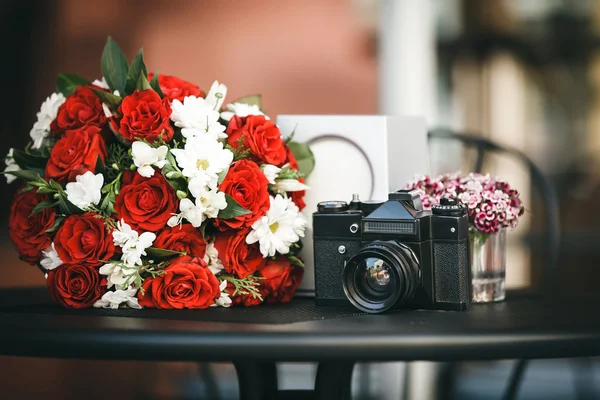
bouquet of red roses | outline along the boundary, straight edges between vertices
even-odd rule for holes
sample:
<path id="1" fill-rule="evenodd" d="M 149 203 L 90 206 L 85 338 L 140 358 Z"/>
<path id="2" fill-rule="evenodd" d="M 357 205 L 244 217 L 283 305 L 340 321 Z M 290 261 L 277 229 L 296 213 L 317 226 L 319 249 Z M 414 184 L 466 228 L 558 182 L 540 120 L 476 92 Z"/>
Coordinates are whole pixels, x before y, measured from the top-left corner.
<path id="1" fill-rule="evenodd" d="M 30 134 L 32 139 L 25 150 L 11 149 L 7 157 L 5 174 L 9 182 L 18 178 L 25 182 L 11 205 L 9 222 L 10 236 L 22 259 L 43 269 L 52 298 L 64 307 L 205 308 L 210 306 L 251 305 L 290 301 L 303 276 L 303 265 L 297 255 L 307 222 L 299 212 L 303 207 L 304 179 L 315 164 L 308 146 L 284 138 L 274 123 L 260 110 L 260 96 L 250 96 L 226 104 L 226 86 L 215 81 L 206 93 L 196 85 L 172 76 L 147 73 L 141 49 L 129 65 L 116 43 L 109 37 L 101 58 L 103 78 L 92 82 L 70 73 L 58 76 L 57 89 L 42 105 Z"/>

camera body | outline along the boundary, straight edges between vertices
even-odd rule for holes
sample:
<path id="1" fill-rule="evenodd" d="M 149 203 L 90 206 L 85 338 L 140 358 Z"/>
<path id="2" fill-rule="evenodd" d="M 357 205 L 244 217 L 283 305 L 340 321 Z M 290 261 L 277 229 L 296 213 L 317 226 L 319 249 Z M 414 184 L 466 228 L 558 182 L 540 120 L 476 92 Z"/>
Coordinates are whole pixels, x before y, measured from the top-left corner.
<path id="1" fill-rule="evenodd" d="M 471 303 L 471 287 L 468 221 L 466 207 L 455 199 L 444 199 L 430 211 L 423 211 L 420 198 L 416 191 L 400 191 L 389 194 L 389 200 L 384 202 L 361 202 L 356 194 L 350 203 L 336 201 L 319 203 L 317 212 L 313 213 L 315 278 L 315 296 L 317 305 L 342 305 L 350 303 L 364 311 L 374 313 L 381 312 L 391 308 L 412 308 L 454 310 L 465 310 Z"/>

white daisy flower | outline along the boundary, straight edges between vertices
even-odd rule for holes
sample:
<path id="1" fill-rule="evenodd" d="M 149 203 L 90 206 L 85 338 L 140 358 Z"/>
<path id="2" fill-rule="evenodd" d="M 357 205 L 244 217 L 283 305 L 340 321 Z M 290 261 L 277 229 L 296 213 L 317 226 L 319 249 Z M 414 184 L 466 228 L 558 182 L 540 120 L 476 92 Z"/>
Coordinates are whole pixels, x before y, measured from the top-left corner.
<path id="1" fill-rule="evenodd" d="M 224 270 L 224 266 L 218 256 L 218 251 L 214 245 L 214 240 L 207 244 L 205 253 L 204 260 L 207 263 L 208 267 L 214 275 L 217 275 Z"/>
<path id="2" fill-rule="evenodd" d="M 153 165 L 160 169 L 162 169 L 167 164 L 166 157 L 168 151 L 168 147 L 163 145 L 157 148 L 152 147 L 146 143 L 139 141 L 133 142 L 131 148 L 133 161 L 139 174 L 144 177 L 149 178 L 153 176 L 155 171 Z"/>
<path id="3" fill-rule="evenodd" d="M 263 113 L 257 105 L 252 105 L 241 103 L 234 102 L 236 103 L 227 104 L 226 109 L 228 111 L 224 111 L 220 114 L 222 119 L 228 121 L 234 116 L 245 117 L 251 115 L 264 115 L 267 120 L 271 119 Z"/>
<path id="4" fill-rule="evenodd" d="M 67 183 L 66 187 L 67 199 L 76 206 L 83 210 L 91 206 L 92 204 L 97 205 L 101 199 L 101 190 L 104 183 L 104 178 L 102 174 L 95 174 L 92 172 L 88 171 L 83 174 L 76 177 L 76 181 Z"/>
<path id="5" fill-rule="evenodd" d="M 270 164 L 262 164 L 260 168 L 265 176 L 269 182 L 269 184 L 275 184 L 275 181 L 278 175 L 281 170 L 281 168 L 275 166 Z"/>
<path id="6" fill-rule="evenodd" d="M 280 195 L 270 198 L 270 207 L 266 215 L 262 217 L 252 225 L 252 229 L 246 238 L 248 244 L 259 242 L 261 254 L 265 257 L 273 257 L 275 253 L 286 254 L 289 252 L 290 246 L 304 236 L 304 231 L 306 227 L 306 221 L 297 207 L 290 198 L 286 198 Z"/>
<path id="7" fill-rule="evenodd" d="M 10 149 L 5 159 L 5 161 L 6 167 L 4 173 L 8 173 L 12 171 L 20 171 L 21 169 L 17 163 L 15 162 L 13 154 L 14 150 L 15 149 L 11 148 Z M 9 184 L 13 182 L 17 179 L 16 176 L 9 174 L 5 174 L 6 180 L 7 178 L 7 183 Z"/>
<path id="8" fill-rule="evenodd" d="M 42 251 L 42 257 L 40 261 L 40 265 L 46 270 L 51 270 L 63 264 L 63 262 L 57 252 L 56 253 L 54 242 L 48 247 Z"/>
<path id="9" fill-rule="evenodd" d="M 121 304 L 125 304 L 128 308 L 141 309 L 142 307 L 138 304 L 138 300 L 136 296 L 138 289 L 131 286 L 129 289 L 123 290 L 108 291 L 98 300 L 94 304 L 94 308 L 105 308 L 118 309 Z"/>
<path id="10" fill-rule="evenodd" d="M 212 189 L 217 187 L 218 181 L 218 174 L 228 169 L 233 159 L 233 153 L 229 150 L 224 148 L 223 144 L 212 138 L 201 136 L 194 138 L 190 138 L 186 143 L 184 149 L 174 149 L 170 152 L 176 157 L 177 163 L 181 170 L 183 175 L 191 179 L 197 179 L 201 186 L 207 186 Z"/>
<path id="11" fill-rule="evenodd" d="M 60 93 L 54 93 L 46 99 L 42 104 L 40 110 L 37 114 L 37 120 L 34 124 L 30 132 L 30 135 L 33 141 L 31 148 L 34 149 L 38 149 L 44 145 L 46 139 L 50 133 L 50 126 L 56 117 L 60 106 L 65 102 L 66 98 Z"/>
<path id="12" fill-rule="evenodd" d="M 225 127 L 219 123 L 219 114 L 218 110 L 214 108 L 214 105 L 203 98 L 192 96 L 188 96 L 184 98 L 183 103 L 176 99 L 171 103 L 172 113 L 170 117 L 176 126 L 181 128 L 182 135 L 187 139 L 204 136 L 208 136 L 214 139 L 226 138 Z"/>

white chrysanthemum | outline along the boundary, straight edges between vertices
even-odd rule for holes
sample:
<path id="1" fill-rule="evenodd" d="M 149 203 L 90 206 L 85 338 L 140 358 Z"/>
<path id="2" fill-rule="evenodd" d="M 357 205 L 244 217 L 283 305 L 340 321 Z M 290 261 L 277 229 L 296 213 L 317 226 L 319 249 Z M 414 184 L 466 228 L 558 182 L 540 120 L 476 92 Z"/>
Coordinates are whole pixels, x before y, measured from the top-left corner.
<path id="1" fill-rule="evenodd" d="M 154 166 L 161 169 L 168 163 L 165 159 L 168 151 L 168 147 L 163 145 L 157 148 L 152 147 L 146 143 L 139 141 L 133 142 L 131 148 L 133 161 L 139 174 L 144 177 L 149 178 L 153 176 L 155 171 L 153 167 Z"/>
<path id="2" fill-rule="evenodd" d="M 224 266 L 219 258 L 219 254 L 214 244 L 214 241 L 212 241 L 207 244 L 205 253 L 204 260 L 207 263 L 208 267 L 214 275 L 217 275 L 224 270 Z"/>
<path id="3" fill-rule="evenodd" d="M 110 89 L 108 84 L 104 76 L 100 79 L 102 80 L 95 79 L 92 83 L 92 85 L 94 85 L 102 89 L 106 89 L 106 90 Z"/>
<path id="4" fill-rule="evenodd" d="M 4 173 L 8 173 L 12 171 L 20 171 L 21 169 L 17 163 L 15 162 L 13 154 L 14 150 L 15 149 L 11 148 L 10 149 L 5 159 L 6 169 L 5 167 Z M 6 180 L 7 178 L 7 183 L 9 184 L 13 182 L 17 179 L 16 176 L 9 174 L 5 174 Z"/>
<path id="5" fill-rule="evenodd" d="M 226 111 L 221 112 L 221 119 L 228 121 L 234 116 L 245 117 L 251 115 L 264 115 L 266 120 L 271 119 L 263 113 L 257 105 L 251 105 L 243 103 L 239 103 L 234 103 L 226 105 Z"/>
<path id="6" fill-rule="evenodd" d="M 76 181 L 74 182 L 67 183 L 66 187 L 67 199 L 76 206 L 83 210 L 87 208 L 93 204 L 96 205 L 101 201 L 101 190 L 104 182 L 104 178 L 102 174 L 95 174 L 92 172 L 88 171 L 83 174 L 76 177 Z"/>
<path id="7" fill-rule="evenodd" d="M 225 99 L 227 93 L 227 89 L 226 85 L 222 84 L 221 85 L 218 81 L 214 81 L 210 89 L 205 98 L 208 104 L 212 105 L 213 109 L 219 111 Z"/>
<path id="8" fill-rule="evenodd" d="M 253 224 L 251 232 L 247 235 L 246 242 L 249 244 L 259 242 L 261 254 L 265 257 L 270 257 L 274 256 L 276 252 L 282 254 L 287 254 L 291 245 L 304 236 L 304 232 L 306 225 L 306 221 L 300 213 L 298 208 L 290 198 L 286 198 L 280 195 L 270 198 L 270 207 L 266 215 L 262 217 Z"/>
<path id="9" fill-rule="evenodd" d="M 296 179 L 282 179 L 276 181 L 275 184 L 270 186 L 270 189 L 275 192 L 283 194 L 287 192 L 290 192 L 307 190 L 309 187 Z"/>
<path id="10" fill-rule="evenodd" d="M 57 252 L 56 253 L 54 242 L 48 247 L 42 251 L 42 257 L 40 261 L 40 265 L 46 270 L 51 270 L 63 264 L 63 262 Z"/>
<path id="11" fill-rule="evenodd" d="M 33 141 L 31 148 L 34 149 L 38 149 L 43 146 L 45 140 L 50 133 L 50 126 L 56 117 L 60 106 L 65 102 L 66 98 L 60 93 L 54 93 L 46 99 L 42 104 L 40 110 L 37 114 L 37 120 L 34 124 L 30 132 L 30 135 Z"/>
<path id="12" fill-rule="evenodd" d="M 226 308 L 231 306 L 232 302 L 232 300 L 226 290 L 227 285 L 227 281 L 223 280 L 220 284 L 220 297 L 216 299 L 215 300 L 215 304 L 211 306 L 215 306 L 224 307 Z"/>
<path id="13" fill-rule="evenodd" d="M 276 165 L 268 164 L 262 164 L 260 168 L 265 176 L 269 182 L 269 184 L 275 184 L 275 180 L 281 170 L 281 168 L 274 166 Z"/>
<path id="14" fill-rule="evenodd" d="M 121 263 L 116 262 L 112 262 L 104 265 L 99 269 L 99 274 L 107 276 L 107 287 L 110 288 L 114 286 L 118 289 L 123 289 L 125 284 L 130 283 L 133 279 L 138 270 L 138 267 Z"/>
<path id="15" fill-rule="evenodd" d="M 204 136 L 208 136 L 214 139 L 226 138 L 225 127 L 219 123 L 219 114 L 218 110 L 214 108 L 214 104 L 209 103 L 203 98 L 192 96 L 188 96 L 184 98 L 183 103 L 176 99 L 171 103 L 172 113 L 170 117 L 176 126 L 181 128 L 182 135 L 187 139 Z"/>
<path id="16" fill-rule="evenodd" d="M 105 308 L 118 309 L 121 304 L 125 304 L 129 308 L 139 309 L 143 308 L 138 304 L 138 299 L 136 298 L 137 288 L 129 288 L 125 290 L 121 290 L 109 291 L 104 294 L 101 299 L 97 300 L 94 304 L 94 307 L 99 308 Z"/>
<path id="17" fill-rule="evenodd" d="M 113 241 L 115 245 L 122 248 L 122 255 L 121 259 L 124 263 L 132 266 L 135 265 L 142 265 L 141 257 L 147 255 L 145 250 L 149 247 L 151 247 L 153 242 L 156 238 L 155 234 L 151 232 L 145 232 L 140 235 L 137 231 L 133 230 L 130 225 L 129 225 L 122 220 L 118 222 L 117 227 L 113 232 Z"/>
<path id="18" fill-rule="evenodd" d="M 223 144 L 212 138 L 202 136 L 190 139 L 186 143 L 184 149 L 174 149 L 170 151 L 176 158 L 177 163 L 181 170 L 183 175 L 189 178 L 198 179 L 198 184 L 212 188 L 216 188 L 218 181 L 218 174 L 228 169 L 233 159 L 233 153 L 229 150 L 224 148 Z"/>

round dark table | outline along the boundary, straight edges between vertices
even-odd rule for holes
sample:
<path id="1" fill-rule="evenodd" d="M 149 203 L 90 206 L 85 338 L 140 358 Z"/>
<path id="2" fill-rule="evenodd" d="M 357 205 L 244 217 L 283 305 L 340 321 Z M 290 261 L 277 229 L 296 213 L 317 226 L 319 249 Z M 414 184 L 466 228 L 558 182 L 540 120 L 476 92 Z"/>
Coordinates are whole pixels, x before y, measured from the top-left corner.
<path id="1" fill-rule="evenodd" d="M 314 393 L 317 399 L 348 398 L 352 368 L 356 361 L 406 361 L 419 360 L 442 361 L 558 358 L 600 355 L 600 314 L 597 310 L 598 296 L 591 294 L 554 295 L 549 297 L 518 292 L 508 293 L 508 301 L 492 304 L 474 305 L 466 312 L 405 310 L 379 315 L 357 315 L 338 318 L 326 307 L 314 307 L 310 299 L 296 299 L 285 305 L 263 306 L 245 309 L 177 311 L 131 310 L 113 316 L 104 310 L 63 310 L 49 304 L 45 288 L 0 290 L 0 354 L 21 356 L 123 360 L 184 361 L 229 361 L 235 364 L 240 382 L 240 393 L 247 399 L 267 398 L 276 392 L 275 362 L 294 361 L 320 362 Z M 278 313 L 282 317 L 303 311 L 306 322 L 276 323 Z M 263 319 L 267 311 L 269 323 L 254 323 L 250 321 Z"/>

